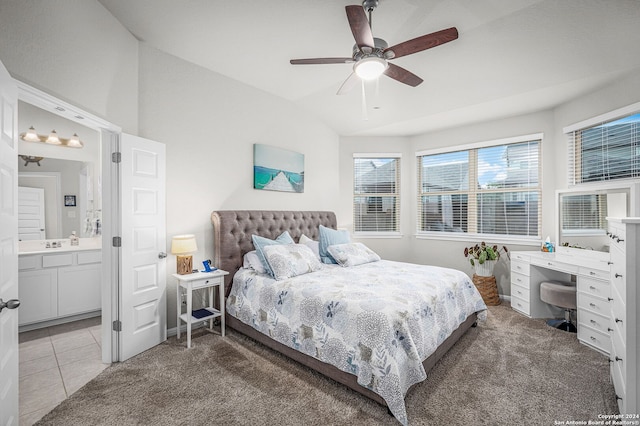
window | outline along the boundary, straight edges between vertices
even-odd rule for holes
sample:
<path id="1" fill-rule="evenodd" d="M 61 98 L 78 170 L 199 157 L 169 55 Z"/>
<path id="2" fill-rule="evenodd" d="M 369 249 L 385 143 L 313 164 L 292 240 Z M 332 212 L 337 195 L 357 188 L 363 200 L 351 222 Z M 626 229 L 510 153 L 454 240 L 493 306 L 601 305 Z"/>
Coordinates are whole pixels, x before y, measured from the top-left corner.
<path id="1" fill-rule="evenodd" d="M 400 154 L 354 154 L 354 199 L 353 203 L 354 219 L 354 232 L 371 233 L 398 233 L 400 229 L 400 194 L 399 190 L 400 182 Z"/>
<path id="2" fill-rule="evenodd" d="M 564 129 L 569 138 L 569 156 L 570 164 L 568 181 L 570 185 L 591 182 L 597 182 L 628 178 L 640 178 L 640 112 L 620 118 L 606 120 L 606 116 L 589 120 L 591 124 L 582 123 L 585 127 L 574 129 Z"/>
<path id="3" fill-rule="evenodd" d="M 530 135 L 525 137 L 475 145 L 469 149 L 447 152 L 418 152 L 417 161 L 418 202 L 417 227 L 418 233 L 424 232 L 483 234 L 529 237 L 540 237 L 541 196 L 540 163 L 541 135 Z"/>

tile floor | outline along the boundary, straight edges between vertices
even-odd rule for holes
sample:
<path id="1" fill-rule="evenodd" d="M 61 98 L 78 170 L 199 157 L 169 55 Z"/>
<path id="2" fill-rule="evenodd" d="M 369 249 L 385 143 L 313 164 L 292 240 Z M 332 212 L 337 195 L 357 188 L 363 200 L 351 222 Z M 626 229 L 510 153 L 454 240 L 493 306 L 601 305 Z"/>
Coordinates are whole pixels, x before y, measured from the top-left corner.
<path id="1" fill-rule="evenodd" d="M 101 317 L 88 319 L 21 333 L 19 337 L 19 395 L 20 425 L 31 425 L 109 366 L 101 362 Z"/>

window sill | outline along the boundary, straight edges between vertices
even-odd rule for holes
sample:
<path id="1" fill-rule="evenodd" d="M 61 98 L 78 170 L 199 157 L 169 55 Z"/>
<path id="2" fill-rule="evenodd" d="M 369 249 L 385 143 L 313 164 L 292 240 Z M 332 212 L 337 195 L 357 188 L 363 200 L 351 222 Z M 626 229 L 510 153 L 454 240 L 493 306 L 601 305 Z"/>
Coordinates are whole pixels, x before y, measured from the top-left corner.
<path id="1" fill-rule="evenodd" d="M 540 247 L 542 240 L 538 237 L 527 237 L 485 234 L 449 233 L 431 232 L 415 233 L 415 239 L 459 241 L 469 243 L 479 243 L 483 241 L 493 244 L 499 243 L 502 244 L 512 244 L 519 245 Z"/>
<path id="2" fill-rule="evenodd" d="M 401 238 L 404 236 L 398 232 L 353 232 L 352 235 L 354 239 L 388 239 Z"/>

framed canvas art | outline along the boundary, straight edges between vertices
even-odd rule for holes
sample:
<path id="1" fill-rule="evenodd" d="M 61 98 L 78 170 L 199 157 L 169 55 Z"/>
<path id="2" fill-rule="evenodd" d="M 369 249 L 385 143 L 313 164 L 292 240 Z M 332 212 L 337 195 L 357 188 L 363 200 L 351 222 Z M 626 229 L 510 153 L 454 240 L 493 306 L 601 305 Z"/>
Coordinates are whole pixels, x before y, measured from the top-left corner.
<path id="1" fill-rule="evenodd" d="M 288 192 L 304 193 L 304 155 L 298 152 L 262 144 L 254 144 L 254 189 Z"/>

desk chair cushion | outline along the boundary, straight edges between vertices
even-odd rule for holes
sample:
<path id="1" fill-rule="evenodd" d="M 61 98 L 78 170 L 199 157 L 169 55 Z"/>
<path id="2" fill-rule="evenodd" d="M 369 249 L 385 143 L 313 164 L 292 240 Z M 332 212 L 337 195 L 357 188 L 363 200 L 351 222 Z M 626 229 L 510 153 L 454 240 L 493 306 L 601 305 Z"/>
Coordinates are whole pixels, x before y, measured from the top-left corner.
<path id="1" fill-rule="evenodd" d="M 552 282 L 542 282 L 540 286 L 540 300 L 549 304 L 567 309 L 577 309 L 576 298 L 576 286 L 568 283 Z"/>

